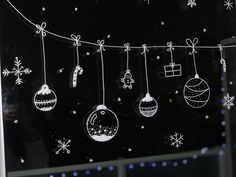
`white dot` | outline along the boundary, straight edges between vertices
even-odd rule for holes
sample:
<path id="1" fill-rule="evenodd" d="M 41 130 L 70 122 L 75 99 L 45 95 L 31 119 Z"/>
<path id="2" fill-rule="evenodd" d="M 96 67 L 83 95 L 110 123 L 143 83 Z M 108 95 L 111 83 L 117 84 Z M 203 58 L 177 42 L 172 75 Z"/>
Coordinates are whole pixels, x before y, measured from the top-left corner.
<path id="1" fill-rule="evenodd" d="M 78 7 L 75 7 L 74 10 L 77 11 L 78 11 Z"/>
<path id="2" fill-rule="evenodd" d="M 107 38 L 110 39 L 111 37 L 110 33 L 108 36 L 107 34 Z"/>
<path id="3" fill-rule="evenodd" d="M 18 120 L 14 120 L 14 123 L 17 124 L 18 122 Z"/>
<path id="4" fill-rule="evenodd" d="M 89 56 L 91 54 L 88 52 L 86 52 L 86 55 Z"/>
<path id="5" fill-rule="evenodd" d="M 143 162 L 139 164 L 141 166 L 139 167 L 144 167 L 145 166 L 145 162 L 144 164 Z"/>
<path id="6" fill-rule="evenodd" d="M 72 113 L 75 114 L 77 113 L 74 109 Z"/>
<path id="7" fill-rule="evenodd" d="M 151 165 L 152 167 L 156 167 L 157 165 L 157 164 L 153 162 Z"/>
<path id="8" fill-rule="evenodd" d="M 205 118 L 208 119 L 209 119 L 209 115 L 206 115 Z"/>
<path id="9" fill-rule="evenodd" d="M 42 11 L 46 11 L 46 8 L 44 7 L 42 7 Z"/>
<path id="10" fill-rule="evenodd" d="M 178 94 L 180 92 L 177 90 L 176 89 L 175 94 Z"/>
<path id="11" fill-rule="evenodd" d="M 169 103 L 172 103 L 173 101 L 170 97 L 169 99 Z"/>
<path id="12" fill-rule="evenodd" d="M 160 56 L 157 56 L 156 59 L 159 60 L 160 60 Z"/>
<path id="13" fill-rule="evenodd" d="M 90 164 L 92 161 L 93 163 L 93 159 L 89 159 Z"/>
<path id="14" fill-rule="evenodd" d="M 145 127 L 146 126 L 141 126 L 142 131 Z"/>
<path id="15" fill-rule="evenodd" d="M 131 152 L 133 150 L 130 148 L 128 148 L 128 151 Z"/>
<path id="16" fill-rule="evenodd" d="M 203 32 L 206 32 L 208 30 L 205 28 L 203 28 Z"/>
<path id="17" fill-rule="evenodd" d="M 232 81 L 228 84 L 232 85 L 234 83 Z"/>
<path id="18" fill-rule="evenodd" d="M 165 25 L 164 21 L 162 21 L 160 22 L 162 26 Z"/>
<path id="19" fill-rule="evenodd" d="M 25 162 L 23 158 L 20 159 L 21 163 L 24 163 Z"/>
<path id="20" fill-rule="evenodd" d="M 66 177 L 66 175 L 67 174 L 63 173 L 62 172 L 61 177 Z"/>
<path id="21" fill-rule="evenodd" d="M 209 148 L 205 147 L 201 149 L 201 153 L 204 154 L 209 150 L 207 149 Z"/>

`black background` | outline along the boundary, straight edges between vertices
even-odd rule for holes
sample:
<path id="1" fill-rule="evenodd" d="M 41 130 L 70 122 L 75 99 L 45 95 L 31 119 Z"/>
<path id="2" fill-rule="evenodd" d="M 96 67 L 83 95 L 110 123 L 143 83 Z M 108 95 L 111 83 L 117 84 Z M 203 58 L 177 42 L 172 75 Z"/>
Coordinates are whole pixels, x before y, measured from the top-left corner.
<path id="1" fill-rule="evenodd" d="M 15 77 L 9 76 L 2 80 L 7 164 L 8 170 L 17 170 L 86 163 L 92 158 L 95 162 L 100 161 L 172 153 L 209 147 L 219 146 L 225 142 L 221 134 L 224 130 L 220 124 L 223 118 L 221 114 L 221 100 L 222 96 L 221 81 L 221 66 L 219 62 L 219 50 L 198 50 L 197 57 L 197 64 L 200 76 L 207 81 L 211 89 L 211 97 L 209 103 L 204 108 L 196 110 L 191 108 L 184 102 L 182 92 L 185 82 L 194 75 L 192 58 L 186 49 L 175 49 L 174 54 L 174 60 L 183 66 L 183 76 L 174 78 L 161 78 L 159 74 L 160 68 L 170 63 L 170 54 L 164 49 L 157 49 L 148 51 L 148 65 L 151 95 L 158 100 L 159 106 L 158 113 L 152 118 L 144 118 L 138 114 L 138 101 L 145 95 L 145 83 L 144 60 L 140 50 L 131 50 L 130 55 L 130 66 L 135 82 L 133 90 L 121 90 L 120 76 L 126 69 L 126 58 L 123 50 L 108 49 L 104 52 L 106 95 L 106 105 L 116 113 L 120 122 L 120 128 L 116 138 L 106 143 L 98 143 L 88 138 L 84 130 L 84 121 L 94 106 L 100 103 L 101 97 L 101 74 L 100 59 L 94 46 L 83 45 L 80 47 L 81 65 L 84 69 L 83 75 L 79 77 L 79 83 L 77 88 L 70 88 L 70 78 L 72 70 L 76 63 L 73 46 L 70 42 L 56 39 L 50 35 L 45 38 L 48 83 L 49 87 L 57 93 L 58 101 L 56 108 L 48 113 L 39 112 L 32 104 L 32 97 L 39 90 L 42 83 L 42 65 L 39 38 L 35 33 L 35 28 L 23 20 L 2 0 L 0 4 L 1 20 L 1 42 L 2 68 L 12 69 L 15 56 L 19 57 L 25 67 L 29 67 L 33 71 L 31 75 L 22 77 L 24 82 L 21 86 L 14 86 Z M 121 0 L 117 1 L 105 0 L 82 0 L 46 1 L 40 0 L 30 1 L 11 1 L 26 16 L 35 23 L 47 22 L 47 29 L 61 35 L 80 34 L 83 40 L 95 42 L 99 39 L 104 39 L 106 44 L 121 45 L 127 42 L 134 46 L 140 46 L 145 43 L 149 45 L 166 45 L 166 42 L 172 41 L 176 45 L 185 45 L 185 38 L 199 37 L 199 45 L 216 45 L 223 39 L 233 36 L 234 22 L 233 15 L 235 10 L 229 11 L 225 9 L 223 1 L 197 1 L 197 6 L 191 9 L 187 6 L 187 2 L 182 0 L 176 1 L 171 0 L 159 1 L 150 0 L 150 5 L 141 0 Z M 63 138 L 72 139 L 70 155 L 65 154 L 55 155 L 56 140 Z M 184 134 L 184 144 L 178 149 L 171 146 L 168 137 L 175 132 Z M 63 73 L 58 73 L 59 68 L 64 68 Z M 21 157 L 25 160 L 24 164 L 20 163 Z M 46 7 L 46 11 L 42 11 L 42 7 Z M 74 11 L 74 7 L 78 7 L 78 11 Z M 161 26 L 161 20 L 166 24 Z M 157 56 L 160 56 L 160 60 L 156 60 Z M 17 124 L 12 121 L 19 120 Z M 73 114 L 74 109 L 78 114 Z M 205 119 L 207 114 L 210 119 Z M 117 99 L 121 97 L 121 103 Z M 206 28 L 206 33 L 202 30 Z M 87 51 L 91 55 L 86 55 Z M 172 99 L 172 104 L 168 101 Z M 131 148 L 131 153 L 127 150 Z M 178 90 L 178 94 L 174 93 Z"/>

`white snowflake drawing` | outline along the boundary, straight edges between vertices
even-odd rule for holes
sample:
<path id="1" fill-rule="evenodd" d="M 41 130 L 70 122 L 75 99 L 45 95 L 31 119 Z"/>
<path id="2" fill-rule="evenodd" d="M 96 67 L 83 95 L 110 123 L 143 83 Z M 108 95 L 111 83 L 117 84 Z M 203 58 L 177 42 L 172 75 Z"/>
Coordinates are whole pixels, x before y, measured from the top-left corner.
<path id="1" fill-rule="evenodd" d="M 231 10 L 233 7 L 233 2 L 230 1 L 232 0 L 225 0 L 224 2 L 225 4 L 224 5 L 226 8 L 226 10 Z"/>
<path id="2" fill-rule="evenodd" d="M 196 0 L 188 0 L 187 6 L 191 7 L 192 8 L 198 4 L 194 1 Z"/>
<path id="3" fill-rule="evenodd" d="M 58 155 L 60 152 L 61 150 L 63 154 L 64 153 L 70 154 L 70 150 L 68 149 L 70 146 L 71 140 L 70 139 L 66 140 L 65 139 L 61 140 L 58 140 L 57 143 L 57 151 L 54 153 Z"/>
<path id="4" fill-rule="evenodd" d="M 23 75 L 23 74 L 27 75 L 31 73 L 33 71 L 28 68 L 24 68 L 24 67 L 20 65 L 22 64 L 20 59 L 19 61 L 17 56 L 16 58 L 15 56 L 14 65 L 15 65 L 13 69 L 12 70 L 12 71 L 7 70 L 9 69 L 4 69 L 2 73 L 4 77 L 6 77 L 10 75 L 11 74 L 15 75 L 17 78 L 15 82 L 16 85 L 19 85 L 23 83 L 23 80 L 19 77 Z"/>
<path id="5" fill-rule="evenodd" d="M 177 148 L 179 148 L 183 143 L 183 139 L 184 141 L 183 135 L 176 132 L 175 133 L 175 134 L 169 136 L 171 142 L 171 146 L 173 146 Z"/>
<path id="6" fill-rule="evenodd" d="M 224 101 L 223 106 L 227 107 L 228 109 L 229 111 L 233 105 L 234 107 L 234 102 L 233 104 L 235 97 L 233 96 L 231 97 L 227 92 L 227 96 L 224 96 Z"/>

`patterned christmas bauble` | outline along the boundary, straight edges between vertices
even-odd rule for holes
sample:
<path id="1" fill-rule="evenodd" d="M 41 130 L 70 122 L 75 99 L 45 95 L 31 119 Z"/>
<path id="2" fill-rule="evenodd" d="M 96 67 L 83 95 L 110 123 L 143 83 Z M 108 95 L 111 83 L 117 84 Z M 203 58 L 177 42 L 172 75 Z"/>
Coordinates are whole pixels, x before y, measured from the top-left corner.
<path id="1" fill-rule="evenodd" d="M 89 116 L 87 119 L 86 124 L 86 129 L 89 136 L 92 139 L 99 142 L 105 142 L 110 140 L 117 134 L 119 127 L 119 122 L 117 117 L 115 113 L 109 109 L 107 109 L 105 105 L 99 105 Z"/>
<path id="2" fill-rule="evenodd" d="M 188 80 L 184 87 L 183 93 L 184 97 L 185 100 L 188 105 L 193 108 L 200 108 L 204 106 L 208 103 L 210 96 L 210 89 L 206 81 L 201 78 L 200 79 L 197 75 L 195 78 L 190 78 L 192 79 Z"/>
<path id="3" fill-rule="evenodd" d="M 57 97 L 55 93 L 51 90 L 49 89 L 48 85 L 44 84 L 45 85 L 42 85 L 41 89 L 34 95 L 34 99 L 33 99 L 35 107 L 39 110 L 42 111 L 46 112 L 47 111 L 51 111 L 56 105 L 57 101 Z"/>
<path id="4" fill-rule="evenodd" d="M 151 117 L 155 115 L 158 109 L 158 104 L 156 100 L 153 97 L 152 98 L 148 92 L 145 97 L 140 101 L 139 106 L 139 112 L 145 117 Z"/>

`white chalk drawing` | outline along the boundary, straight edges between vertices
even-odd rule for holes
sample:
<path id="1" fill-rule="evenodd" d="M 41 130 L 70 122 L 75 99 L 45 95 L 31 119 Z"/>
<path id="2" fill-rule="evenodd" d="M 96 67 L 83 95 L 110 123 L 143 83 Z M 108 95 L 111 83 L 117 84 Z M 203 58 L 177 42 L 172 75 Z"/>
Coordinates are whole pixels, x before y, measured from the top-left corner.
<path id="1" fill-rule="evenodd" d="M 187 45 L 191 47 L 193 51 L 188 53 L 193 56 L 194 67 L 195 69 L 195 77 L 188 80 L 185 85 L 183 91 L 184 98 L 186 102 L 190 107 L 195 108 L 200 108 L 204 106 L 208 103 L 210 96 L 210 89 L 208 83 L 203 79 L 199 77 L 197 70 L 196 62 L 195 57 L 195 53 L 197 53 L 197 51 L 195 49 L 196 44 L 198 43 L 198 39 L 196 38 L 192 41 L 189 39 L 186 40 Z"/>
<path id="2" fill-rule="evenodd" d="M 183 142 L 184 138 L 182 134 L 175 132 L 174 134 L 169 136 L 171 144 L 170 145 L 176 148 L 179 148 L 182 144 L 183 146 Z"/>
<path id="3" fill-rule="evenodd" d="M 46 67 L 45 47 L 44 44 L 44 38 L 46 35 L 46 33 L 44 29 L 46 28 L 46 23 L 44 22 L 40 25 L 36 25 L 37 29 L 36 33 L 41 35 L 42 52 L 43 60 L 43 84 L 40 89 L 35 94 L 33 100 L 35 107 L 39 110 L 45 112 L 50 111 L 55 108 L 55 107 L 57 103 L 57 97 L 55 93 L 51 90 L 47 84 Z"/>
<path id="4" fill-rule="evenodd" d="M 226 10 L 231 10 L 233 7 L 233 2 L 230 0 L 225 0 L 224 3 L 225 8 L 226 6 Z"/>
<path id="5" fill-rule="evenodd" d="M 221 44 L 217 45 L 219 46 L 220 56 L 221 56 L 220 61 L 221 64 L 223 68 L 223 72 L 227 72 L 226 60 L 223 58 L 223 48 Z"/>
<path id="6" fill-rule="evenodd" d="M 74 88 L 77 87 L 77 81 L 78 75 L 82 75 L 83 73 L 83 69 L 80 65 L 79 50 L 79 46 L 81 46 L 81 45 L 80 41 L 81 37 L 80 35 L 75 36 L 77 35 L 72 34 L 71 37 L 74 41 L 73 46 L 75 46 L 76 50 L 76 52 L 77 64 L 73 71 L 72 80 L 72 85 Z"/>
<path id="7" fill-rule="evenodd" d="M 130 72 L 129 65 L 129 52 L 130 50 L 129 45 L 130 47 L 129 43 L 125 44 L 124 45 L 126 49 L 124 50 L 127 54 L 127 60 L 126 71 L 123 77 L 122 79 L 121 77 L 121 81 L 123 85 L 123 89 L 127 89 L 125 88 L 132 89 L 133 87 L 133 85 L 131 84 L 135 83 L 135 81 L 132 77 L 131 70 Z"/>
<path id="8" fill-rule="evenodd" d="M 59 154 L 61 151 L 64 155 L 64 153 L 69 154 L 70 154 L 70 150 L 69 149 L 71 141 L 70 139 L 66 140 L 65 139 L 61 140 L 58 140 L 57 143 L 57 149 L 55 153 L 56 155 L 60 155 Z"/>
<path id="9" fill-rule="evenodd" d="M 227 107 L 228 110 L 230 110 L 232 106 L 233 108 L 234 104 L 234 101 L 235 97 L 234 96 L 230 96 L 228 92 L 226 96 L 224 96 L 224 101 L 223 106 Z"/>
<path id="10" fill-rule="evenodd" d="M 148 50 L 145 44 L 143 44 L 143 50 L 142 54 L 144 54 L 145 64 L 145 68 L 146 84 L 146 90 L 147 92 L 145 96 L 139 103 L 139 112 L 145 117 L 151 117 L 155 115 L 158 109 L 158 104 L 156 100 L 150 95 L 149 90 L 148 72 L 147 65 L 147 58 L 146 53 Z"/>
<path id="11" fill-rule="evenodd" d="M 197 4 L 195 0 L 188 0 L 187 6 L 191 7 L 192 8 L 196 6 L 197 6 Z"/>
<path id="12" fill-rule="evenodd" d="M 112 110 L 108 109 L 107 108 L 105 105 L 99 105 L 88 117 L 86 124 L 87 131 L 89 135 L 90 138 L 96 141 L 101 142 L 105 142 L 110 140 L 117 134 L 119 127 L 119 123 L 118 119 L 116 115 Z"/>
<path id="13" fill-rule="evenodd" d="M 2 73 L 4 77 L 6 77 L 10 75 L 11 74 L 15 76 L 16 76 L 15 84 L 18 85 L 19 85 L 23 83 L 23 81 L 21 77 L 23 75 L 27 75 L 31 74 L 32 70 L 31 70 L 28 68 L 24 68 L 22 65 L 21 60 L 18 59 L 18 57 L 15 57 L 14 63 L 14 67 L 13 67 L 12 71 L 10 71 L 7 69 L 3 69 L 3 72 Z"/>
<path id="14" fill-rule="evenodd" d="M 89 137 L 95 141 L 100 142 L 105 142 L 109 141 L 114 138 L 118 131 L 119 127 L 119 121 L 117 116 L 112 110 L 108 109 L 105 105 L 105 85 L 104 70 L 104 66 L 103 51 L 105 51 L 104 46 L 104 40 L 98 40 L 97 42 L 100 47 L 100 48 L 96 51 L 100 53 L 102 76 L 102 104 L 96 107 L 96 109 L 90 113 L 86 121 L 86 130 Z"/>
<path id="15" fill-rule="evenodd" d="M 47 111 L 51 111 L 56 106 L 57 102 L 57 97 L 56 95 L 53 91 L 49 89 L 48 85 L 44 84 L 38 92 L 37 90 L 37 92 L 34 96 L 34 104 L 35 106 L 38 110 L 46 112 Z"/>
<path id="16" fill-rule="evenodd" d="M 175 50 L 173 46 L 172 47 L 172 42 L 168 42 L 167 44 L 168 48 L 167 51 L 170 52 L 171 59 L 171 63 L 169 65 L 165 65 L 164 68 L 165 77 L 167 78 L 170 77 L 175 77 L 182 76 L 182 68 L 181 64 L 175 64 L 173 57 L 173 50 Z"/>

